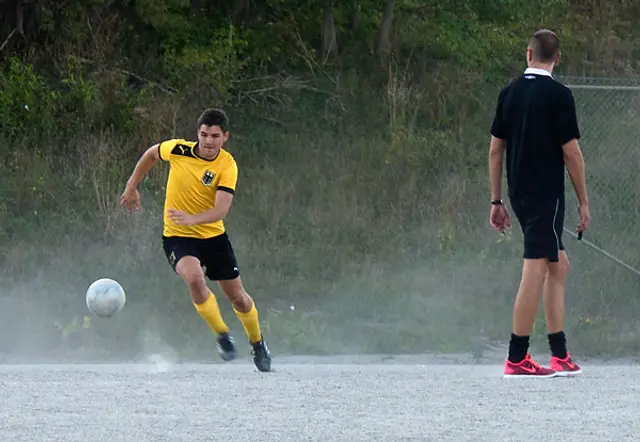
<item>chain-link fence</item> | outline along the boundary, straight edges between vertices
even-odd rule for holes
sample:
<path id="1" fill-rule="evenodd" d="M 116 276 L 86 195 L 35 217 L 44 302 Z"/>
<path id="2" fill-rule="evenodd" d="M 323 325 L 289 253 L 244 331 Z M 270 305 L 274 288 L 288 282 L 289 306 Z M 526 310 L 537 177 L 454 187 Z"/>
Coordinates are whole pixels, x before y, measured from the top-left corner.
<path id="1" fill-rule="evenodd" d="M 583 243 L 570 244 L 574 271 L 573 283 L 577 292 L 585 294 L 592 303 L 591 316 L 608 314 L 619 316 L 640 311 L 640 277 L 633 269 L 640 269 L 640 80 L 561 77 L 560 81 L 571 89 L 574 95 L 582 138 L 580 142 L 586 162 L 586 174 L 592 220 L 591 228 L 585 234 Z M 573 232 L 578 223 L 577 200 L 572 196 L 573 188 L 570 180 L 567 176 L 567 199 L 566 228 Z M 617 262 L 614 258 L 624 262 L 626 266 Z"/>

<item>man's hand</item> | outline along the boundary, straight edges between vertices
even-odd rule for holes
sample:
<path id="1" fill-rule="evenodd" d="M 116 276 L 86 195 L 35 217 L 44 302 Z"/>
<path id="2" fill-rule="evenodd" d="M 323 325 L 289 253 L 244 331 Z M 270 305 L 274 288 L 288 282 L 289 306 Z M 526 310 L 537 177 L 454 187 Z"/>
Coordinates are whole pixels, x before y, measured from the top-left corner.
<path id="1" fill-rule="evenodd" d="M 510 217 L 506 208 L 503 204 L 498 204 L 496 205 L 492 205 L 490 216 L 490 223 L 498 232 L 502 233 L 507 228 L 511 226 Z"/>
<path id="2" fill-rule="evenodd" d="M 590 215 L 589 206 L 585 204 L 579 206 L 579 213 L 580 221 L 577 230 L 578 232 L 582 232 L 588 228 L 590 223 Z"/>
<path id="3" fill-rule="evenodd" d="M 125 189 L 120 199 L 120 204 L 127 207 L 130 212 L 140 209 L 140 196 L 137 187 L 144 177 L 159 159 L 159 145 L 157 144 L 146 150 L 144 154 L 140 157 L 132 174 L 125 185 Z"/>
<path id="4" fill-rule="evenodd" d="M 140 196 L 138 191 L 135 187 L 131 187 L 127 186 L 121 196 L 120 201 L 120 206 L 125 206 L 131 212 L 134 210 L 140 210 Z"/>
<path id="5" fill-rule="evenodd" d="M 185 213 L 185 212 L 173 209 L 168 209 L 168 216 L 172 223 L 179 225 L 191 226 L 197 224 L 198 224 L 196 217 L 193 215 Z"/>

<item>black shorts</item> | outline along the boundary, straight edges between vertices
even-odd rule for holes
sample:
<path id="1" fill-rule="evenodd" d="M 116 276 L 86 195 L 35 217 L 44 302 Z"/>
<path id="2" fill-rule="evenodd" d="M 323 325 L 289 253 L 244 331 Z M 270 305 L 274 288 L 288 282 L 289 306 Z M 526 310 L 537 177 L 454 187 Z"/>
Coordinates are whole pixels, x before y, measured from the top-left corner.
<path id="1" fill-rule="evenodd" d="M 206 268 L 206 277 L 213 281 L 226 280 L 231 280 L 239 277 L 239 271 L 235 255 L 227 234 L 223 234 L 210 238 L 205 239 L 185 237 L 167 237 L 163 236 L 163 248 L 171 266 L 175 272 L 178 261 L 185 256 L 192 256 L 197 258 L 200 262 L 202 267 Z"/>
<path id="2" fill-rule="evenodd" d="M 528 259 L 537 259 L 546 258 L 551 262 L 559 262 L 559 250 L 564 250 L 562 239 L 564 225 L 565 205 L 564 197 L 553 199 L 514 198 L 510 199 L 511 205 L 521 227 L 524 237 L 524 249 L 523 258 Z"/>

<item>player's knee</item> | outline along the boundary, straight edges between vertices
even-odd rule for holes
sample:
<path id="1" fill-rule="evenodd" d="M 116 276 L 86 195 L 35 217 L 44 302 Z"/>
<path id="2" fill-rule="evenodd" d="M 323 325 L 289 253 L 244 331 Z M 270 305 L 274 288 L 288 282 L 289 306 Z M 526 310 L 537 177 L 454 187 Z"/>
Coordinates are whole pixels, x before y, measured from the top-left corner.
<path id="1" fill-rule="evenodd" d="M 565 253 L 561 252 L 559 256 L 558 262 L 549 264 L 549 272 L 551 276 L 557 279 L 565 279 L 570 270 L 570 264 L 568 259 Z"/>
<path id="2" fill-rule="evenodd" d="M 197 292 L 203 291 L 206 287 L 206 283 L 204 275 L 193 272 L 194 273 L 189 273 L 182 276 L 183 279 L 191 291 L 199 291 Z"/>
<path id="3" fill-rule="evenodd" d="M 193 302 L 197 304 L 201 304 L 206 301 L 209 296 L 210 292 L 203 275 L 200 275 L 196 273 L 192 273 L 184 276 L 183 279 L 187 285 Z"/>
<path id="4" fill-rule="evenodd" d="M 243 312 L 247 312 L 251 309 L 253 302 L 250 296 L 243 290 L 242 293 L 238 293 L 236 297 L 232 301 L 232 303 L 236 309 Z"/>
<path id="5" fill-rule="evenodd" d="M 253 301 L 241 284 L 228 284 L 230 285 L 225 285 L 223 289 L 226 296 L 232 304 L 236 310 L 243 312 L 250 311 Z"/>

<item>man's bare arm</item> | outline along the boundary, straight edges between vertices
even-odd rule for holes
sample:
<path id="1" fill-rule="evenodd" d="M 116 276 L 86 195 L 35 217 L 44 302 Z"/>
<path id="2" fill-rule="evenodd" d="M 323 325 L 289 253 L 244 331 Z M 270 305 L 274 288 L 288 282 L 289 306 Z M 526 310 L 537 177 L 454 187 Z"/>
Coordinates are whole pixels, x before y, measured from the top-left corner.
<path id="1" fill-rule="evenodd" d="M 199 213 L 193 215 L 195 224 L 209 224 L 223 219 L 228 213 L 230 209 L 233 198 L 233 194 L 226 191 L 219 190 L 216 192 L 215 203 L 215 207 L 206 211 Z"/>
<path id="2" fill-rule="evenodd" d="M 502 198 L 502 178 L 503 168 L 504 150 L 506 145 L 506 141 L 492 135 L 490 144 L 489 161 L 489 169 L 491 189 L 491 200 L 498 200 Z"/>
<path id="3" fill-rule="evenodd" d="M 159 144 L 156 144 L 147 149 L 143 154 L 138 161 L 132 174 L 126 183 L 126 187 L 129 188 L 135 189 L 142 180 L 155 164 L 160 160 L 159 153 Z"/>
<path id="4" fill-rule="evenodd" d="M 583 155 L 578 143 L 577 139 L 573 139 L 563 146 L 563 154 L 565 163 L 570 177 L 575 190 L 578 201 L 581 206 L 588 206 L 588 200 L 585 173 L 585 165 Z"/>

